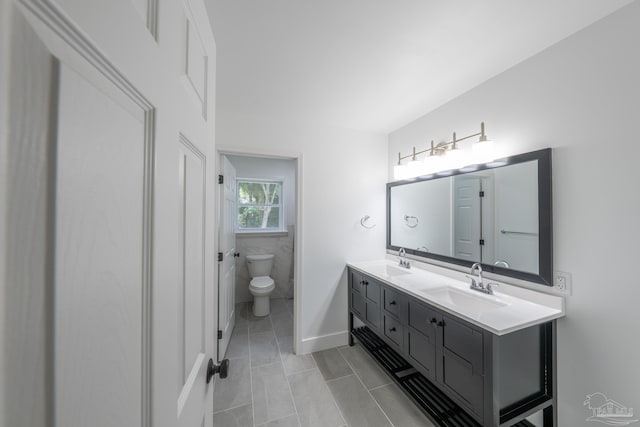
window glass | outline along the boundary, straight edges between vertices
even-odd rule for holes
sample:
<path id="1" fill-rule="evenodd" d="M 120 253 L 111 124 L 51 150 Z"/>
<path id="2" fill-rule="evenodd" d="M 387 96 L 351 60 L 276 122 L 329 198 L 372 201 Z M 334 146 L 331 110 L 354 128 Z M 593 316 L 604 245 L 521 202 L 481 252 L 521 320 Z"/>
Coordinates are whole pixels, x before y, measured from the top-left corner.
<path id="1" fill-rule="evenodd" d="M 282 207 L 281 204 L 282 183 L 275 181 L 266 181 L 237 179 L 237 204 L 238 208 L 237 227 L 237 231 L 250 231 L 254 232 L 269 231 L 277 231 L 283 229 Z"/>

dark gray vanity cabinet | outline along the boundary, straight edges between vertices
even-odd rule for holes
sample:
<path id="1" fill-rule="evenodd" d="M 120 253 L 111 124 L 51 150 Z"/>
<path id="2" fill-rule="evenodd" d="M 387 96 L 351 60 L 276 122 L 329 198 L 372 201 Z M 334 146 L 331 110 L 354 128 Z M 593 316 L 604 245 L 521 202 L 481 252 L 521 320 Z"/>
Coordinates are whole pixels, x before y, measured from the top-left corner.
<path id="1" fill-rule="evenodd" d="M 353 316 L 357 317 L 383 341 L 367 346 L 363 341 L 363 347 L 374 353 L 386 344 L 411 365 L 389 371 L 392 376 L 412 399 L 437 421 L 432 411 L 427 408 L 429 399 L 435 399 L 434 408 L 442 404 L 438 393 L 465 412 L 469 423 L 451 424 L 443 421 L 443 425 L 454 425 L 499 427 L 532 425 L 523 420 L 530 414 L 543 410 L 544 427 L 555 426 L 557 422 L 555 390 L 555 320 L 499 336 L 494 334 L 360 272 L 349 268 L 350 344 L 353 344 L 353 337 L 360 338 L 353 326 Z M 411 385 L 416 374 L 410 373 L 417 371 L 429 382 L 430 392 L 418 397 Z M 381 364 L 390 357 L 387 351 L 381 351 Z"/>
<path id="2" fill-rule="evenodd" d="M 380 310 L 381 288 L 380 282 L 368 276 L 365 276 L 355 271 L 351 271 L 349 279 L 349 306 L 352 311 L 357 314 L 360 319 L 371 328 L 377 331 L 380 326 L 380 318 L 381 314 Z"/>

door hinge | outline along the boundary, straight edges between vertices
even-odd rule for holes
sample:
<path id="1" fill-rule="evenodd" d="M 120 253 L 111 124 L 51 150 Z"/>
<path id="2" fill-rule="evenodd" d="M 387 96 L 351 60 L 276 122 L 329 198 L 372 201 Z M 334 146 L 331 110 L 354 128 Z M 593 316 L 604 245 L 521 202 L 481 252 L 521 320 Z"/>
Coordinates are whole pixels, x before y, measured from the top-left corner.
<path id="1" fill-rule="evenodd" d="M 485 192 L 484 191 L 480 191 L 479 193 L 479 197 L 483 197 L 485 196 Z"/>
<path id="2" fill-rule="evenodd" d="M 218 182 L 219 184 L 223 184 L 224 182 L 224 176 L 222 175 L 218 175 Z"/>
<path id="3" fill-rule="evenodd" d="M 479 243 L 481 246 L 485 244 L 485 243 L 484 239 L 480 239 Z"/>
<path id="4" fill-rule="evenodd" d="M 217 332 L 217 336 L 218 340 L 222 339 L 223 335 L 223 331 L 222 330 L 218 330 Z"/>
<path id="5" fill-rule="evenodd" d="M 222 252 L 218 252 L 218 261 L 221 262 L 223 261 L 223 254 Z"/>

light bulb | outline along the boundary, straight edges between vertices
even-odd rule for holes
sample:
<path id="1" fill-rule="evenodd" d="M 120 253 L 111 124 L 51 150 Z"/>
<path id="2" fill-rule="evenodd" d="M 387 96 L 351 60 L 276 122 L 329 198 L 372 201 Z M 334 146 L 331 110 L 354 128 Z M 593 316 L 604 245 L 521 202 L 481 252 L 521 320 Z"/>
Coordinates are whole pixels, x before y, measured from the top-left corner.
<path id="1" fill-rule="evenodd" d="M 463 167 L 466 165 L 467 157 L 466 152 L 458 147 L 454 149 L 448 150 L 445 157 L 446 161 L 447 169 L 458 169 Z"/>
<path id="2" fill-rule="evenodd" d="M 395 165 L 393 170 L 394 174 L 394 179 L 397 180 L 402 180 L 406 178 L 407 176 L 407 168 L 406 166 L 401 164 L 396 164 L 398 165 Z"/>
<path id="3" fill-rule="evenodd" d="M 423 174 L 424 172 L 424 164 L 422 161 L 416 160 L 410 160 L 407 165 L 408 173 L 408 177 L 415 177 Z"/>
<path id="4" fill-rule="evenodd" d="M 473 163 L 485 163 L 490 162 L 494 160 L 494 142 L 491 140 L 482 140 L 477 142 L 472 145 L 473 159 Z"/>
<path id="5" fill-rule="evenodd" d="M 444 162 L 444 160 L 441 155 L 433 155 L 435 156 L 431 156 L 431 163 L 429 173 L 436 173 L 441 171 L 445 167 Z"/>

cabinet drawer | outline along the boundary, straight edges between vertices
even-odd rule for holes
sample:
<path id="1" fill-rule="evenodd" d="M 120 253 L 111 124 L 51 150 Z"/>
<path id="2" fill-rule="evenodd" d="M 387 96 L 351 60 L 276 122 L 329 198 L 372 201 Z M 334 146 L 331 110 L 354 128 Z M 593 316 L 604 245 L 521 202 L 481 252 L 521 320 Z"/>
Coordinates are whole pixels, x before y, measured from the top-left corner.
<path id="1" fill-rule="evenodd" d="M 384 327 L 383 331 L 384 335 L 388 338 L 399 347 L 402 348 L 403 346 L 403 339 L 404 333 L 403 328 L 399 322 L 393 318 L 387 315 L 383 315 L 384 323 Z"/>
<path id="2" fill-rule="evenodd" d="M 436 323 L 436 312 L 432 309 L 415 301 L 409 301 L 408 308 L 409 311 L 408 316 L 408 324 L 425 335 L 433 338 L 435 333 L 434 327 Z"/>
<path id="3" fill-rule="evenodd" d="M 481 330 L 472 327 L 461 321 L 455 320 L 449 316 L 443 316 L 444 323 L 443 334 L 443 347 L 449 350 L 468 362 L 472 366 L 474 373 L 483 374 L 483 334 Z"/>
<path id="4" fill-rule="evenodd" d="M 387 287 L 383 287 L 383 298 L 384 308 L 388 313 L 393 315 L 397 318 L 406 323 L 406 300 L 404 296 L 400 293 Z"/>

